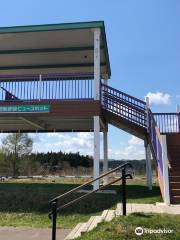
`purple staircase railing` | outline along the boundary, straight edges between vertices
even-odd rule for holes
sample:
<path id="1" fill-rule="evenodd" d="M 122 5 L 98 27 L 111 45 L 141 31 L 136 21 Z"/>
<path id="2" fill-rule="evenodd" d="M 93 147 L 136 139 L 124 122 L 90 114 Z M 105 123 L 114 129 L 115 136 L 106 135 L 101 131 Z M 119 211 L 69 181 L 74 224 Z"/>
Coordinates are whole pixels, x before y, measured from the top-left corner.
<path id="1" fill-rule="evenodd" d="M 104 84 L 101 84 L 101 96 L 102 106 L 104 109 L 109 111 L 137 125 L 145 128 L 147 127 L 146 120 L 146 104 L 145 102 L 127 94 L 113 88 Z"/>
<path id="2" fill-rule="evenodd" d="M 149 108 L 148 115 L 148 125 L 147 132 L 148 130 L 149 141 L 150 143 L 153 156 L 157 163 L 158 167 L 158 168 L 160 171 L 161 177 L 163 177 L 163 170 L 162 153 L 162 149 L 160 136 L 160 132 L 158 127 L 157 126 L 156 122 L 154 118 L 154 116 L 150 109 Z"/>

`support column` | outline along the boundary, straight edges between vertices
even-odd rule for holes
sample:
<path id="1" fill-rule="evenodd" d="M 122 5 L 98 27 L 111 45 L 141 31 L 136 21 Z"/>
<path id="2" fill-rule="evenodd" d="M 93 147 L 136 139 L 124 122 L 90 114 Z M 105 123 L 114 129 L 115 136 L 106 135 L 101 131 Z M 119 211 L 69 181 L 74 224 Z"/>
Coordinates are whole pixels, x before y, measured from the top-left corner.
<path id="1" fill-rule="evenodd" d="M 99 168 L 100 160 L 100 120 L 99 116 L 94 116 L 94 158 L 93 173 L 93 177 L 96 178 L 98 177 L 100 173 L 99 169 L 100 167 Z M 93 189 L 95 190 L 99 188 L 99 181 L 98 179 L 95 183 L 94 181 Z"/>
<path id="2" fill-rule="evenodd" d="M 151 154 L 150 145 L 146 143 L 145 142 L 145 147 L 146 163 L 146 172 L 147 182 L 147 186 L 149 190 L 152 190 L 152 173 L 151 158 Z"/>
<path id="3" fill-rule="evenodd" d="M 94 29 L 94 100 L 100 100 L 100 29 Z"/>
<path id="4" fill-rule="evenodd" d="M 146 140 L 144 145 L 145 147 L 146 163 L 146 172 L 147 182 L 147 186 L 149 190 L 152 190 L 152 173 L 151 158 L 151 151 L 150 146 L 147 142 Z M 149 97 L 146 97 L 146 114 L 147 118 L 146 116 L 147 131 L 149 132 L 149 120 L 148 118 L 149 114 L 148 114 L 150 106 L 149 99 Z"/>
<path id="5" fill-rule="evenodd" d="M 103 133 L 103 149 L 104 157 L 103 168 L 103 172 L 107 172 L 108 170 L 108 133 L 106 129 Z M 104 185 L 108 183 L 108 176 L 105 176 L 103 180 L 103 183 Z"/>
<path id="6" fill-rule="evenodd" d="M 168 167 L 168 163 L 167 148 L 166 135 L 162 135 L 161 137 L 162 147 L 162 153 L 163 169 L 163 179 L 164 195 L 164 201 L 166 204 L 170 204 L 170 199 L 169 184 L 169 180 Z"/>

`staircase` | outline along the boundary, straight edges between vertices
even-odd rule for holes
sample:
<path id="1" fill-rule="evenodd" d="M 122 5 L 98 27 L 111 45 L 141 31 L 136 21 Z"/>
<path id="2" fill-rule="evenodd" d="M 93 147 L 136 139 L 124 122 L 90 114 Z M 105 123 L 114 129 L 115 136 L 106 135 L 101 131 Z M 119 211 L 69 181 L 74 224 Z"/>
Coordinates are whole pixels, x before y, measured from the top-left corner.
<path id="1" fill-rule="evenodd" d="M 169 168 L 169 180 L 170 196 L 170 200 L 172 204 L 175 204 L 180 203 L 180 134 L 176 134 L 167 134 L 167 142 L 169 158 L 170 167 Z"/>
<path id="2" fill-rule="evenodd" d="M 80 223 L 76 225 L 65 239 L 66 240 L 70 240 L 75 239 L 87 232 L 89 232 L 98 226 L 99 223 L 104 222 L 110 222 L 114 217 L 118 217 L 123 215 L 122 212 L 122 204 L 118 202 L 116 209 L 114 210 L 104 210 L 100 216 L 92 216 L 88 221 L 84 223 Z M 180 214 L 180 206 L 169 206 L 161 204 L 143 204 L 131 203 L 127 203 L 127 215 L 134 213 L 146 213 L 144 214 L 153 213 L 158 213 L 162 214 L 163 213 L 177 215 L 175 214 Z"/>
<path id="3" fill-rule="evenodd" d="M 147 123 L 146 115 L 147 117 L 146 110 L 146 103 L 143 101 L 127 94 L 109 86 L 102 84 L 101 89 L 102 89 L 101 96 L 102 111 L 104 117 L 107 122 L 121 129 L 142 139 L 146 139 L 147 137 L 147 126 L 146 121 Z"/>
<path id="4" fill-rule="evenodd" d="M 83 233 L 88 232 L 92 230 L 97 227 L 98 224 L 104 221 L 106 222 L 110 222 L 116 215 L 116 211 L 114 210 L 104 210 L 100 216 L 91 216 L 89 220 L 85 223 L 80 223 L 76 225 L 74 229 L 72 229 L 72 230 L 69 234 L 65 239 L 66 240 L 76 239 L 76 238 L 80 237 Z"/>
<path id="5" fill-rule="evenodd" d="M 149 108 L 147 108 L 146 103 L 143 101 L 111 87 L 101 83 L 101 100 L 102 110 L 103 116 L 107 122 L 131 134 L 144 140 L 150 144 L 152 154 L 154 159 L 156 160 L 158 176 L 159 183 L 162 195 L 163 197 L 163 168 L 162 149 L 161 134 L 165 134 L 167 137 L 167 146 L 168 156 L 170 164 L 169 173 L 170 201 L 172 204 L 176 203 L 180 203 L 180 113 L 159 113 L 153 114 Z"/>
<path id="6" fill-rule="evenodd" d="M 165 113 L 153 114 L 145 102 L 104 84 L 101 84 L 101 104 L 102 116 L 106 122 L 111 124 L 146 141 L 150 146 L 152 155 L 156 162 L 159 184 L 163 198 L 169 197 L 169 191 L 170 188 L 170 203 L 180 203 L 180 113 Z M 101 175 L 100 176 L 65 193 L 56 197 L 50 201 L 51 209 L 49 214 L 49 218 L 52 219 L 52 240 L 56 240 L 56 225 L 57 213 L 75 203 L 102 189 L 111 185 L 118 181 L 122 181 L 122 193 L 123 215 L 126 215 L 126 179 L 128 178 L 132 179 L 132 174 L 125 171 L 128 167 L 132 168 L 131 163 L 126 163 L 108 172 Z M 104 210 L 101 216 L 93 216 L 85 223 L 79 223 L 66 238 L 66 240 L 74 239 L 82 235 L 82 233 L 90 231 L 96 227 L 101 221 L 111 221 L 118 213 L 114 210 Z M 78 191 L 82 188 L 118 170 L 122 170 L 122 176 L 101 187 L 75 199 L 61 206 L 58 206 L 58 201 Z M 166 151 L 164 151 L 164 138 L 161 137 L 161 134 L 166 134 L 168 156 L 164 157 Z M 167 157 L 169 162 L 170 167 L 167 169 Z M 150 207 L 150 212 L 153 212 L 153 206 Z M 167 191 L 168 181 L 169 179 L 169 189 Z M 169 202 L 169 200 L 164 202 Z"/>

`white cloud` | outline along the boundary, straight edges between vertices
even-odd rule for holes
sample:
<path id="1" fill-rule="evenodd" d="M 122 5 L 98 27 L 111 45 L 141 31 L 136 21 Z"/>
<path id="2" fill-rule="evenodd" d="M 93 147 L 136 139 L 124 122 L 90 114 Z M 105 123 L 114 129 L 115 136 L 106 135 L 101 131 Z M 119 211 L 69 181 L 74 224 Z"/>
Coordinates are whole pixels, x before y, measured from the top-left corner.
<path id="1" fill-rule="evenodd" d="M 150 92 L 145 96 L 146 97 L 144 98 L 149 97 L 150 104 L 161 105 L 165 105 L 170 104 L 171 100 L 171 96 L 170 95 L 166 93 L 158 92 L 154 93 Z"/>
<path id="2" fill-rule="evenodd" d="M 142 145 L 144 144 L 142 140 L 134 136 L 132 136 L 128 142 L 130 145 L 140 146 L 144 146 Z"/>
<path id="3" fill-rule="evenodd" d="M 30 134 L 34 141 L 33 148 L 33 152 L 45 152 L 52 151 L 56 152 L 60 151 L 67 152 L 79 152 L 84 155 L 93 155 L 93 133 L 84 133 L 46 133 Z M 144 159 L 144 152 L 143 141 L 132 135 L 129 140 L 124 141 L 120 141 L 118 148 L 114 148 L 112 144 L 108 150 L 110 159 Z M 4 138 L 8 134 L 0 134 L 0 139 Z M 101 154 L 103 153 L 102 142 L 102 133 L 101 136 Z M 103 155 L 100 156 L 103 158 Z"/>
<path id="4" fill-rule="evenodd" d="M 57 133 L 50 133 L 46 134 L 38 134 L 39 136 L 38 138 L 34 137 L 34 146 L 33 151 L 37 152 L 60 151 L 60 150 L 64 152 L 79 152 L 86 155 L 87 154 L 92 155 L 93 149 L 93 133 L 63 133 L 65 134 Z"/>
<path id="5" fill-rule="evenodd" d="M 120 148 L 120 150 L 116 151 L 111 151 L 111 158 L 118 159 L 126 159 L 130 160 L 137 159 L 144 159 L 145 157 L 144 144 L 142 140 L 134 136 L 130 136 L 132 137 L 128 140 L 127 144 Z"/>

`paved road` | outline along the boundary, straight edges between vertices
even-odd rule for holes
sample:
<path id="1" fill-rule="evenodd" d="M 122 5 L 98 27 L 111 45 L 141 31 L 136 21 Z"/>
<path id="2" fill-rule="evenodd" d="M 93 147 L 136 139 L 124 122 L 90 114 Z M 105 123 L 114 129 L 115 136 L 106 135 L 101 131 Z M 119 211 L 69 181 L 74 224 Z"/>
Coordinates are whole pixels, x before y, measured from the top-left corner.
<path id="1" fill-rule="evenodd" d="M 30 228 L 26 228 L 18 227 L 19 228 L 11 227 L 0 227 L 0 240 L 51 240 L 51 229 Z M 71 230 L 69 229 L 57 229 L 57 240 L 63 240 L 68 234 Z"/>

